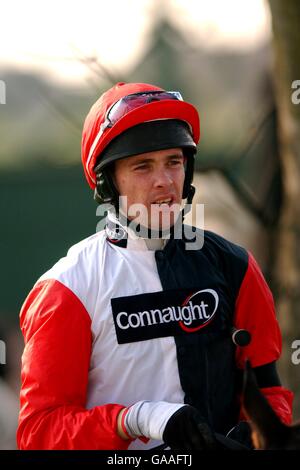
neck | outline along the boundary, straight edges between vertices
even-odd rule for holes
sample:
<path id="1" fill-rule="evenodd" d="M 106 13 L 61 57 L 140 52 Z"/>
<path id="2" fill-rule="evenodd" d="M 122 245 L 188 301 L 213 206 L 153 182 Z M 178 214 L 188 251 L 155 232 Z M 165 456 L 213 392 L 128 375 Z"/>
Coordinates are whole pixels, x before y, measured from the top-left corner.
<path id="1" fill-rule="evenodd" d="M 117 217 L 118 221 L 123 228 L 125 228 L 126 232 L 128 233 L 128 237 L 136 239 L 142 239 L 148 242 L 153 242 L 153 245 L 161 245 L 158 240 L 164 240 L 169 239 L 174 230 L 173 226 L 169 227 L 166 229 L 156 229 L 147 227 L 135 222 L 135 220 L 129 220 L 122 210 L 120 209 Z"/>
<path id="2" fill-rule="evenodd" d="M 148 250 L 162 250 L 169 239 L 174 237 L 177 238 L 177 232 L 182 234 L 184 216 L 190 211 L 191 204 L 186 204 L 180 213 L 175 225 L 164 231 L 160 230 L 152 231 L 149 228 L 143 227 L 129 220 L 122 210 L 117 211 L 117 215 L 114 211 L 108 213 L 106 230 L 108 238 L 115 241 L 121 246 L 127 247 L 126 240 L 133 240 L 135 245 L 140 241 L 146 246 Z"/>
<path id="3" fill-rule="evenodd" d="M 147 247 L 149 251 L 155 251 L 162 250 L 164 247 L 167 241 L 167 239 L 159 238 L 155 239 L 144 239 Z"/>

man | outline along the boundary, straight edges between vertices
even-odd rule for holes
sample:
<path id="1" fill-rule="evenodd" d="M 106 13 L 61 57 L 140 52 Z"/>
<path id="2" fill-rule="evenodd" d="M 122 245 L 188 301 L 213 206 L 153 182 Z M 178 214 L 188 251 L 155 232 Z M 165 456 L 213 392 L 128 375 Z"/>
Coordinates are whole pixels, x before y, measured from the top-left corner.
<path id="1" fill-rule="evenodd" d="M 104 229 L 72 247 L 64 258 L 39 279 L 23 305 L 21 313 L 21 325 L 25 340 L 23 359 L 20 421 L 18 431 L 18 445 L 22 449 L 144 449 L 156 447 L 163 442 L 175 449 L 214 449 L 233 427 L 232 437 L 239 435 L 243 418 L 240 408 L 240 377 L 246 357 L 250 359 L 262 391 L 283 421 L 291 421 L 291 393 L 280 384 L 275 365 L 281 350 L 280 331 L 275 317 L 272 296 L 253 257 L 243 249 L 210 232 L 205 232 L 204 243 L 199 243 L 199 230 L 188 231 L 183 223 L 182 199 L 191 204 L 193 193 L 192 181 L 195 152 L 200 133 L 198 112 L 191 104 L 184 102 L 178 92 L 167 92 L 153 85 L 119 83 L 100 97 L 91 109 L 84 124 L 82 143 L 82 158 L 85 174 L 98 202 L 110 208 Z M 243 347 L 235 345 L 231 333 L 237 329 L 248 330 L 252 337 L 250 344 Z"/>

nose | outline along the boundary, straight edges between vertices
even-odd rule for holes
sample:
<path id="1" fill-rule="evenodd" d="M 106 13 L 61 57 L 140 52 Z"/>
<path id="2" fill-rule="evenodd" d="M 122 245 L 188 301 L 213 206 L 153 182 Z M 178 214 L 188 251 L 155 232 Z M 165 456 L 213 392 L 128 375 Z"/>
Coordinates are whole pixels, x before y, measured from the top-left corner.
<path id="1" fill-rule="evenodd" d="M 154 187 L 157 188 L 163 188 L 172 185 L 173 181 L 173 180 L 167 168 L 161 168 L 156 171 L 154 175 Z"/>

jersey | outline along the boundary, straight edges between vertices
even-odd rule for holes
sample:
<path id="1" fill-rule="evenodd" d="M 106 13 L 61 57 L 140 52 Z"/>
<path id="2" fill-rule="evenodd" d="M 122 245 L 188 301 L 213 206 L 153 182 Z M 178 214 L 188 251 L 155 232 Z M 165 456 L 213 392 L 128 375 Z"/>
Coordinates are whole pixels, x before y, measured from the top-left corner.
<path id="1" fill-rule="evenodd" d="M 21 408 L 17 438 L 20 449 L 143 449 L 156 447 L 161 442 L 144 440 L 126 441 L 117 435 L 117 416 L 122 408 L 141 400 L 187 403 L 198 408 L 206 420 L 215 431 L 226 433 L 239 419 L 240 378 L 245 359 L 249 358 L 253 367 L 258 368 L 277 361 L 281 351 L 281 337 L 275 314 L 272 295 L 253 256 L 242 248 L 211 232 L 205 232 L 203 248 L 187 251 L 184 240 L 170 239 L 162 250 L 148 250 L 144 239 L 115 239 L 107 229 L 97 233 L 73 246 L 64 257 L 39 279 L 23 305 L 20 316 L 25 345 L 22 361 Z M 291 392 L 276 384 L 264 383 L 262 389 L 277 413 L 287 423 L 291 417 Z M 249 346 L 242 348 L 234 345 L 231 336 L 232 326 L 246 329 L 253 335 Z"/>

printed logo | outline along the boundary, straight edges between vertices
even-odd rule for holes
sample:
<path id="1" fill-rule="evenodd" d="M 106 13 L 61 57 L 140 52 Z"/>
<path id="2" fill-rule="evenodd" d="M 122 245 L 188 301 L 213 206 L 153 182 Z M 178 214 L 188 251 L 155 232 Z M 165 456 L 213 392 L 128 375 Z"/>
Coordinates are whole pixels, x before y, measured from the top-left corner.
<path id="1" fill-rule="evenodd" d="M 118 341 L 119 344 L 145 340 L 159 337 L 174 336 L 193 333 L 198 331 L 209 325 L 213 319 L 217 311 L 219 303 L 219 297 L 216 291 L 212 289 L 207 289 L 197 290 L 191 293 L 191 289 L 179 289 L 125 297 L 112 299 L 111 302 L 115 327 Z"/>
<path id="2" fill-rule="evenodd" d="M 187 308 L 189 312 L 193 312 L 192 316 L 193 320 L 196 320 L 194 313 L 195 309 L 199 309 L 198 315 L 198 319 L 204 320 L 197 326 L 192 327 L 188 324 L 186 324 L 186 321 L 183 316 L 183 320 L 179 321 L 179 325 L 184 331 L 189 332 L 194 332 L 199 330 L 206 326 L 212 319 L 217 309 L 219 302 L 219 298 L 215 290 L 209 289 L 204 289 L 206 290 L 201 290 L 191 295 L 184 303 L 182 309 Z M 213 302 L 211 298 L 211 303 L 205 303 L 205 300 L 203 300 L 204 294 L 211 294 L 214 299 L 214 307 L 213 312 L 210 312 L 206 309 L 209 309 L 209 305 Z"/>

